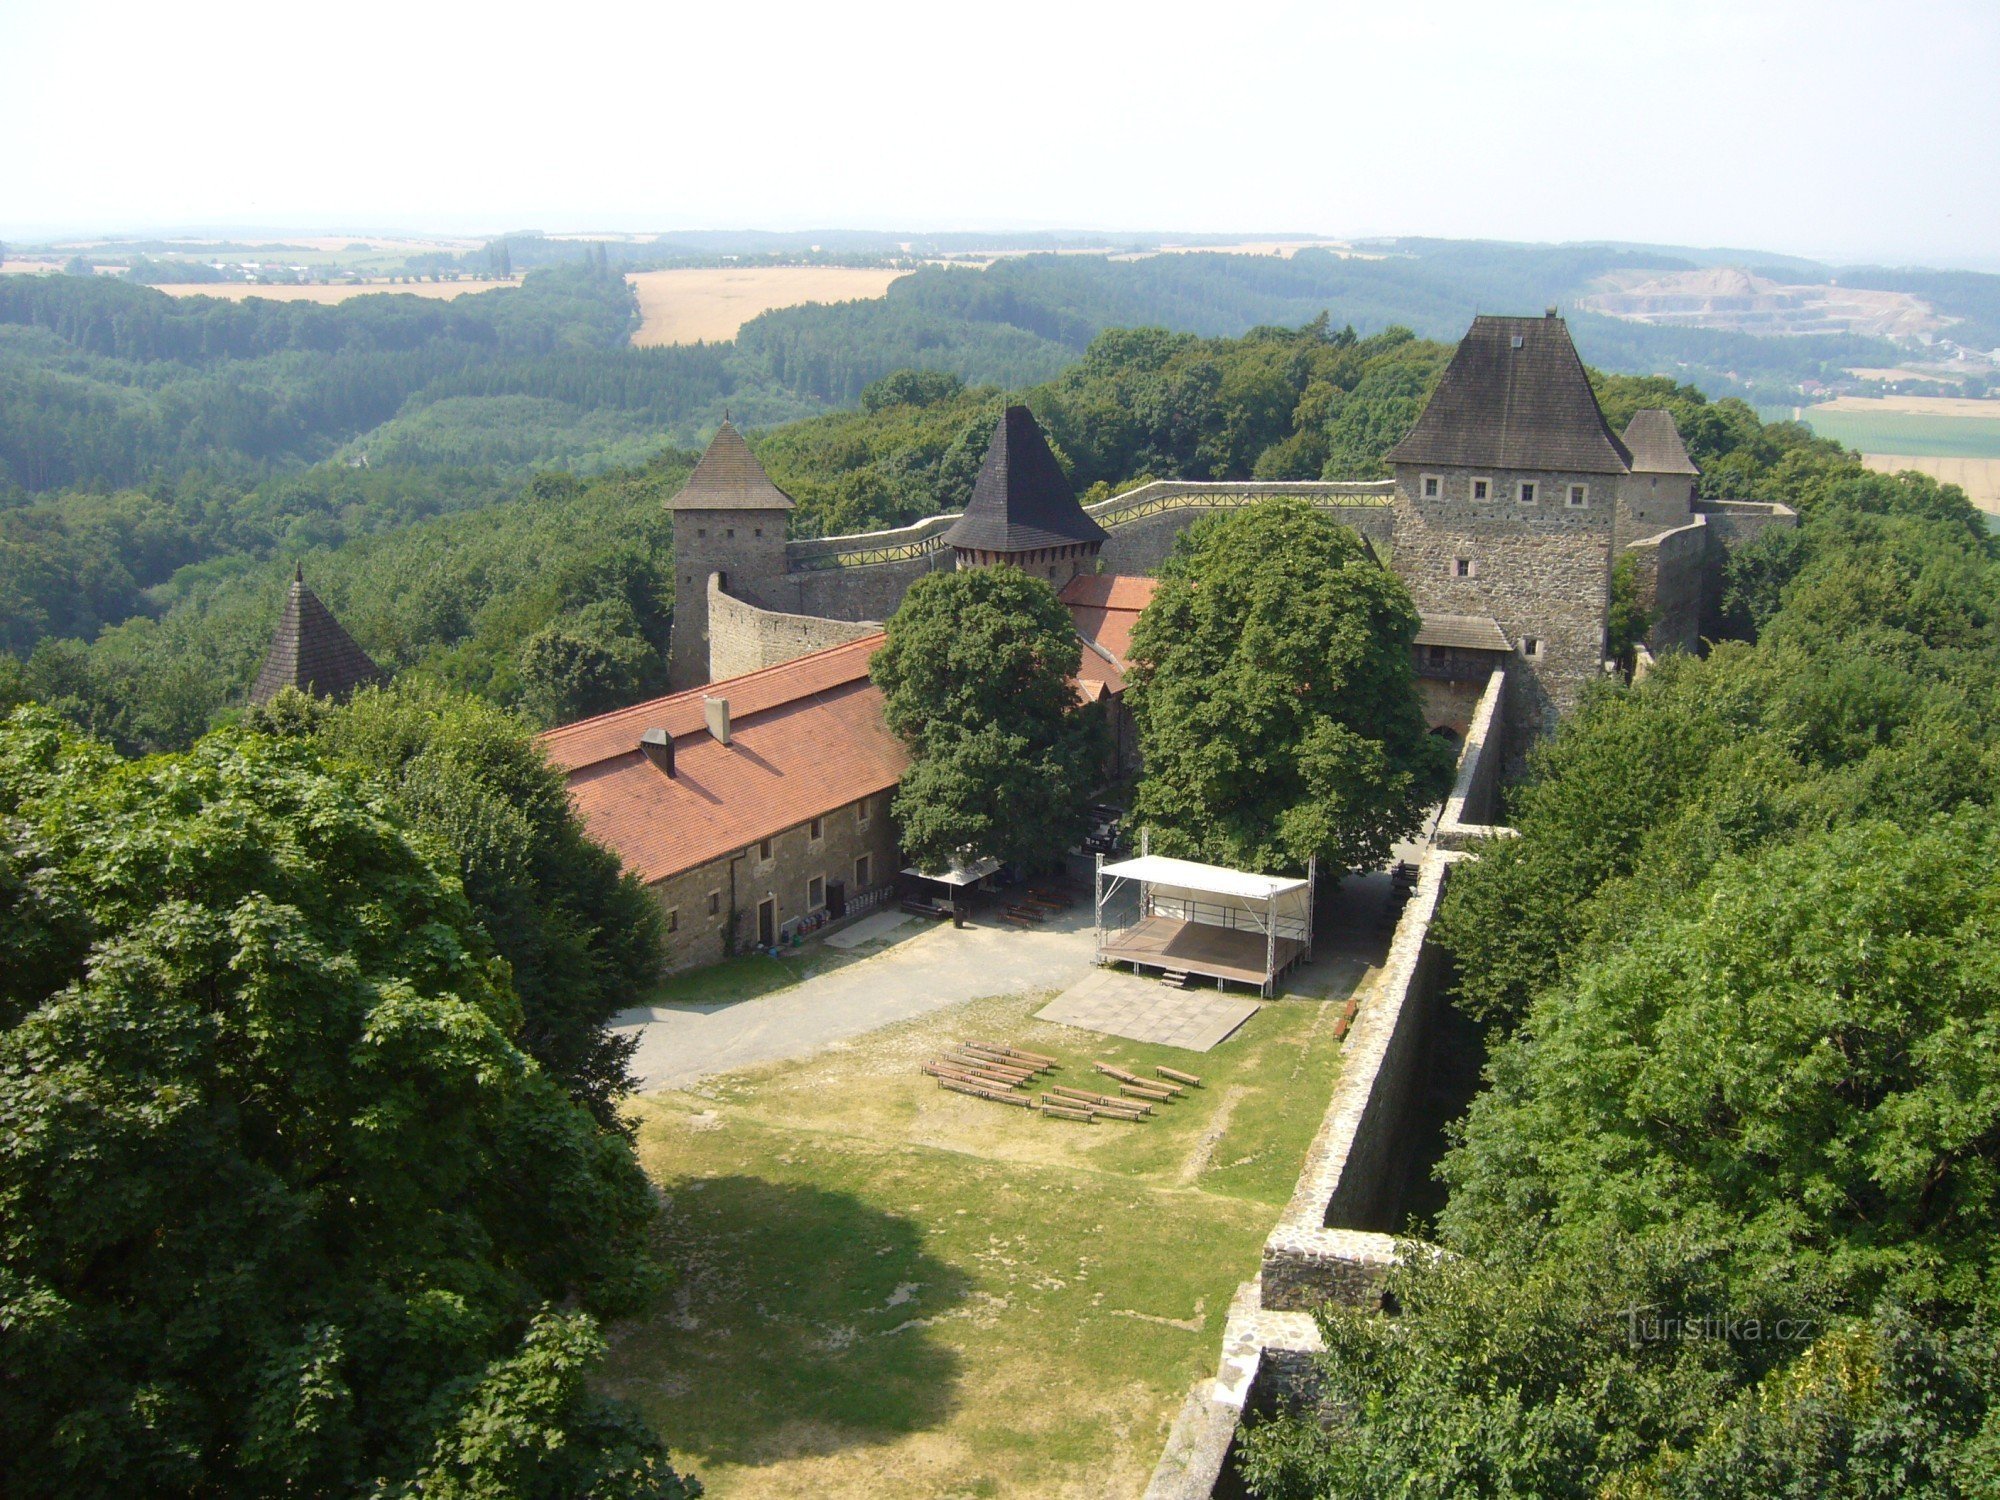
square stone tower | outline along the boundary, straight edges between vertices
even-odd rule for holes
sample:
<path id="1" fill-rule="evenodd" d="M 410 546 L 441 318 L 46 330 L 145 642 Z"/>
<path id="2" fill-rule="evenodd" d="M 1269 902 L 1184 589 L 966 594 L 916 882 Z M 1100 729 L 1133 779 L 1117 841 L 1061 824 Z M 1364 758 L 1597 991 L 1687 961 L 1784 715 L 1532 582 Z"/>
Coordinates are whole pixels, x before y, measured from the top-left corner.
<path id="1" fill-rule="evenodd" d="M 709 681 L 708 580 L 718 572 L 731 595 L 761 603 L 760 588 L 781 581 L 786 571 L 785 540 L 793 500 L 773 484 L 738 431 L 725 419 L 683 489 L 668 503 L 673 519 L 675 593 L 669 664 L 669 683 L 677 692 Z"/>
<path id="2" fill-rule="evenodd" d="M 1477 317 L 1411 432 L 1387 454 L 1398 482 L 1392 564 L 1426 614 L 1489 617 L 1511 647 L 1511 710 L 1518 739 L 1549 731 L 1587 682 L 1603 673 L 1615 526 L 1630 455 L 1604 419 L 1564 322 L 1552 310 L 1543 317 Z"/>

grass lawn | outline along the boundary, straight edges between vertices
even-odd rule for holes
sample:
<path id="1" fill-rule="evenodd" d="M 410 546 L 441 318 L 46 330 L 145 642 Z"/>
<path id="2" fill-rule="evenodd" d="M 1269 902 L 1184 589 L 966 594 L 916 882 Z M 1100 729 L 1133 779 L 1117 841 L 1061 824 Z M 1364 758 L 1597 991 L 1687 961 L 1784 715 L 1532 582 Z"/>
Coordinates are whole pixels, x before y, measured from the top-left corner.
<path id="1" fill-rule="evenodd" d="M 1352 964 L 1328 1001 L 1295 999 L 1269 1005 L 1207 1055 L 1143 1045 L 1032 1021 L 1047 995 L 982 1000 L 875 1033 L 806 1061 L 767 1065 L 635 1101 L 640 1155 L 665 1199 L 660 1249 L 676 1280 L 651 1317 L 614 1329 L 606 1385 L 638 1405 L 715 1496 L 1136 1496 L 1189 1385 L 1213 1370 L 1225 1310 L 1289 1193 L 1339 1066 L 1334 1017 L 1363 965 Z M 1160 1061 L 1202 1074 L 1206 1084 L 1143 1125 L 1074 1124 L 946 1092 L 916 1069 L 941 1044 L 959 1038 L 1006 1040 L 1063 1059 L 1051 1081 L 1091 1088 L 1096 1057 L 1148 1073 Z"/>

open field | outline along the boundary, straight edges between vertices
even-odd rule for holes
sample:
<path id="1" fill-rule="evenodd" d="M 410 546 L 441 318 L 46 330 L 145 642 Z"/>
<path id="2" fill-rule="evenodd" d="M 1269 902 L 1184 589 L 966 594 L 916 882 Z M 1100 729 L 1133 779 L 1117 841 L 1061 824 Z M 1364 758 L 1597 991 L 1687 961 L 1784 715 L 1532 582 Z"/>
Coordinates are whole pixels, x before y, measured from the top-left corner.
<path id="1" fill-rule="evenodd" d="M 1866 455 L 1868 466 L 1887 472 L 1912 468 L 1964 486 L 1975 503 L 1992 512 L 2000 503 L 1995 491 L 1995 468 L 2000 465 L 2000 401 L 1971 401 L 1948 398 L 1892 397 L 1879 400 L 1848 398 L 1803 409 L 1799 414 L 1820 435 L 1832 438 Z"/>
<path id="2" fill-rule="evenodd" d="M 1958 397 L 1892 395 L 1881 397 L 1844 396 L 1804 409 L 1809 419 L 1826 412 L 1870 415 L 1888 413 L 2000 421 L 2000 399 L 1973 399 Z"/>
<path id="3" fill-rule="evenodd" d="M 225 282 L 157 285 L 154 289 L 175 296 L 212 296 L 237 301 L 255 298 L 290 302 L 339 303 L 358 296 L 377 294 L 411 295 L 434 299 L 449 299 L 517 286 L 518 282 L 461 280 L 453 282 L 404 282 L 396 285 L 383 281 L 358 284 L 298 285 L 269 285 Z"/>
<path id="4" fill-rule="evenodd" d="M 762 266 L 658 270 L 632 273 L 626 278 L 636 289 L 643 323 L 632 339 L 635 345 L 648 346 L 733 340 L 740 326 L 763 312 L 808 302 L 830 303 L 879 298 L 905 272 L 893 269 L 820 266 Z"/>
<path id="5" fill-rule="evenodd" d="M 1287 1198 L 1339 1067 L 1334 1016 L 1366 964 L 1337 959 L 1331 999 L 1268 1003 L 1233 1037 L 1205 1055 L 1149 1046 L 1033 1021 L 1046 992 L 973 1001 L 838 1044 L 814 1057 L 713 1076 L 691 1091 L 647 1095 L 633 1104 L 641 1157 L 665 1200 L 660 1249 L 676 1280 L 651 1316 L 613 1330 L 606 1386 L 638 1405 L 718 1500 L 786 1496 L 1125 1496 L 1139 1493 L 1188 1386 L 1211 1370 L 1229 1297 L 1256 1268 L 1260 1243 Z M 1142 1125 L 1066 1122 L 943 1091 L 917 1065 L 944 1044 L 962 1038 L 1005 1040 L 1063 1060 L 1051 1081 L 1093 1089 L 1098 1057 L 1147 1074 L 1160 1062 L 1199 1072 L 1207 1082 Z"/>
<path id="6" fill-rule="evenodd" d="M 1990 516 L 2000 517 L 2000 457 L 1984 458 L 1922 456 L 1866 453 L 1862 458 L 1868 468 L 1884 473 L 1914 470 L 1930 475 L 1942 482 L 1960 486 L 1974 504 Z"/>

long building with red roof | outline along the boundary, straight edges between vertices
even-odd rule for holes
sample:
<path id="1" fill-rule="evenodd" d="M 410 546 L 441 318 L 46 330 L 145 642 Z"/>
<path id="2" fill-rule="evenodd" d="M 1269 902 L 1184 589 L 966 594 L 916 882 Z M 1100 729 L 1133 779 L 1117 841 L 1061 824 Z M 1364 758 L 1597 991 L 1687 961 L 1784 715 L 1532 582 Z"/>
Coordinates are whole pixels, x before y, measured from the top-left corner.
<path id="1" fill-rule="evenodd" d="M 667 918 L 670 969 L 709 964 L 750 945 L 771 946 L 804 920 L 841 915 L 859 898 L 893 882 L 899 864 L 888 802 L 908 762 L 904 748 L 883 722 L 883 695 L 868 678 L 868 660 L 884 638 L 878 633 L 766 669 L 550 730 L 539 738 L 546 754 L 566 775 L 573 804 L 589 832 L 650 888 Z"/>

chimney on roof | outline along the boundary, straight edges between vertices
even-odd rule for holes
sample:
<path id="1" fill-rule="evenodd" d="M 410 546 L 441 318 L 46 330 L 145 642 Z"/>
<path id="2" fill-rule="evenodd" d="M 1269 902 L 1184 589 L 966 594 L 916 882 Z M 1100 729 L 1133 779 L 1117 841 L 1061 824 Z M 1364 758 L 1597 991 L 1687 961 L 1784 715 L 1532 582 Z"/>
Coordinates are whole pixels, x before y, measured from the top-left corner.
<path id="1" fill-rule="evenodd" d="M 717 741 L 726 746 L 731 743 L 730 706 L 726 697 L 703 696 L 704 716 L 708 730 Z"/>
<path id="2" fill-rule="evenodd" d="M 650 728 L 643 732 L 639 747 L 648 761 L 671 779 L 675 774 L 674 744 L 671 736 L 664 728 Z"/>
<path id="3" fill-rule="evenodd" d="M 1546 308 L 1545 313 L 1545 318 L 1552 319 L 1557 318 L 1559 310 L 1557 306 L 1551 305 Z"/>

